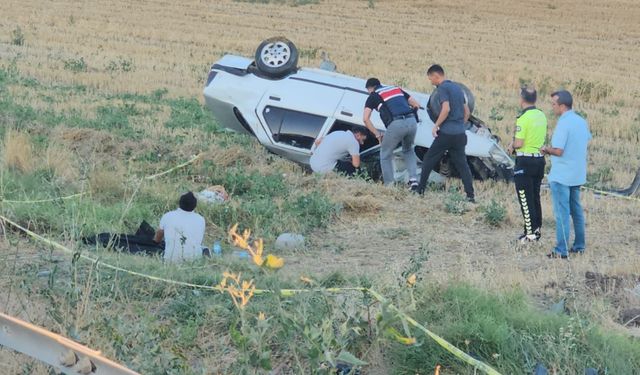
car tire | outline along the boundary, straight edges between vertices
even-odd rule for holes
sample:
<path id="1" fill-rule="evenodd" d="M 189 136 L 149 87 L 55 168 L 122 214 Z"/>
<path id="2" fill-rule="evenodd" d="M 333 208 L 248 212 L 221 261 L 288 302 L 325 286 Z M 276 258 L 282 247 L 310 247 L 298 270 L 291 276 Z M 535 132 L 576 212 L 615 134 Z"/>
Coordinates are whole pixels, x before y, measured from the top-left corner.
<path id="1" fill-rule="evenodd" d="M 440 114 L 441 109 L 441 105 L 439 101 L 439 95 L 437 87 L 431 94 L 427 106 L 427 111 L 432 121 L 435 122 Z M 465 98 L 469 107 L 470 113 L 474 113 L 473 112 L 475 105 L 475 98 L 473 94 L 468 87 L 463 84 L 458 82 L 453 82 L 461 88 L 465 96 Z"/>
<path id="2" fill-rule="evenodd" d="M 486 166 L 482 160 L 476 157 L 470 157 L 468 160 L 471 171 L 473 176 L 477 179 L 482 181 L 491 178 L 493 174 L 491 170 Z"/>
<path id="3" fill-rule="evenodd" d="M 259 71 L 266 76 L 272 78 L 280 78 L 297 70 L 298 56 L 298 51 L 294 43 L 283 37 L 275 37 L 263 41 L 256 50 L 255 57 L 255 64 Z"/>
<path id="4" fill-rule="evenodd" d="M 434 168 L 435 171 L 445 177 L 454 177 L 454 175 L 453 171 L 454 171 L 453 167 L 450 162 L 448 156 L 444 156 L 441 160 Z"/>

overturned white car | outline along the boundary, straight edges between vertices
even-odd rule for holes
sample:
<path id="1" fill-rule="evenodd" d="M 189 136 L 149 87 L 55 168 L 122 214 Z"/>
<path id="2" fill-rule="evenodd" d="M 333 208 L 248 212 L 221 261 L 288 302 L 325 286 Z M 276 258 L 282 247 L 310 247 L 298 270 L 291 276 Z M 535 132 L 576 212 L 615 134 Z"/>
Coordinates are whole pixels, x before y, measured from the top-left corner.
<path id="1" fill-rule="evenodd" d="M 315 139 L 337 130 L 343 130 L 356 126 L 364 126 L 363 117 L 364 104 L 368 96 L 363 79 L 337 73 L 332 70 L 297 67 L 298 53 L 294 44 L 284 38 L 273 38 L 263 42 L 257 49 L 255 59 L 232 55 L 225 55 L 211 67 L 204 91 L 206 105 L 223 127 L 254 136 L 263 145 L 271 151 L 301 164 L 308 165 Z M 473 175 L 479 179 L 510 179 L 513 173 L 514 162 L 500 146 L 489 130 L 479 119 L 472 116 L 467 124 L 467 139 L 466 152 Z M 421 105 L 418 115 L 419 122 L 415 140 L 415 152 L 420 161 L 433 141 L 431 131 L 433 124 L 430 116 L 439 114 L 439 108 L 429 101 L 430 95 L 407 90 Z M 361 148 L 361 158 L 373 178 L 379 177 L 379 145 L 375 137 L 370 136 Z M 396 180 L 406 179 L 404 164 L 399 147 L 395 160 Z M 445 156 L 436 171 L 444 175 L 457 175 Z M 385 127 L 375 111 L 372 120 L 376 128 L 384 133 Z M 473 97 L 467 88 L 463 86 L 468 99 L 470 109 L 473 110 Z M 325 61 L 324 65 L 336 66 Z"/>

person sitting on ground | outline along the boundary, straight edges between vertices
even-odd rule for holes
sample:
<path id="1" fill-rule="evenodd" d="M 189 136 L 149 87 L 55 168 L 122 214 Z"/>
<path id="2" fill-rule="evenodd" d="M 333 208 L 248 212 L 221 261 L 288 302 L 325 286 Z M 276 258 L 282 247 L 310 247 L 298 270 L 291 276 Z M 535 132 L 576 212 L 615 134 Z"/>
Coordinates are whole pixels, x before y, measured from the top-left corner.
<path id="1" fill-rule="evenodd" d="M 160 221 L 159 227 L 155 234 L 154 241 L 158 243 L 165 239 L 164 261 L 177 262 L 196 258 L 203 255 L 202 243 L 205 231 L 205 221 L 203 217 L 197 213 L 193 212 L 197 204 L 197 200 L 193 193 L 189 191 L 181 196 L 179 200 L 179 208 L 173 211 L 168 212 L 163 215 Z"/>
<path id="2" fill-rule="evenodd" d="M 349 176 L 352 176 L 360 166 L 360 145 L 364 144 L 367 137 L 367 131 L 361 127 L 354 126 L 351 130 L 343 131 L 336 131 L 332 132 L 323 138 L 318 138 L 315 142 L 316 147 L 310 159 L 310 165 L 313 171 L 317 173 L 324 174 L 334 170 L 344 173 Z M 340 160 L 349 154 L 352 157 L 350 162 Z"/>

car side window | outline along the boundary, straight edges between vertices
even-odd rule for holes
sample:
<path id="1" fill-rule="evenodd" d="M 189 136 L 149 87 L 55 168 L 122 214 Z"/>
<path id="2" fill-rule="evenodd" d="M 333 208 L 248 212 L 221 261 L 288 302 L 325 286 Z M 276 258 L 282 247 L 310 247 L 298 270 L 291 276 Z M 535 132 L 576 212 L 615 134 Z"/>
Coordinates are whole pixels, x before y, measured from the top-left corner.
<path id="1" fill-rule="evenodd" d="M 277 142 L 300 148 L 311 149 L 314 141 L 317 137 L 326 121 L 326 117 L 270 106 L 266 106 L 263 112 L 263 115 L 270 129 L 273 139 Z"/>

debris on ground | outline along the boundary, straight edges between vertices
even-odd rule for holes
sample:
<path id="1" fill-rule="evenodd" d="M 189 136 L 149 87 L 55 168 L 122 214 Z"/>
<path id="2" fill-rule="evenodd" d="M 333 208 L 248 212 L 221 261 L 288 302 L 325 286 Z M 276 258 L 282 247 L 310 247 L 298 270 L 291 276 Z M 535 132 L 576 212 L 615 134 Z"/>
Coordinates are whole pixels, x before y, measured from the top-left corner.
<path id="1" fill-rule="evenodd" d="M 206 203 L 215 204 L 220 204 L 225 202 L 229 200 L 229 196 L 224 186 L 220 185 L 213 185 L 195 194 L 197 199 Z"/>
<path id="2" fill-rule="evenodd" d="M 299 250 L 305 246 L 305 238 L 303 235 L 294 233 L 283 233 L 278 236 L 274 245 L 276 249 L 281 251 L 284 250 Z"/>

